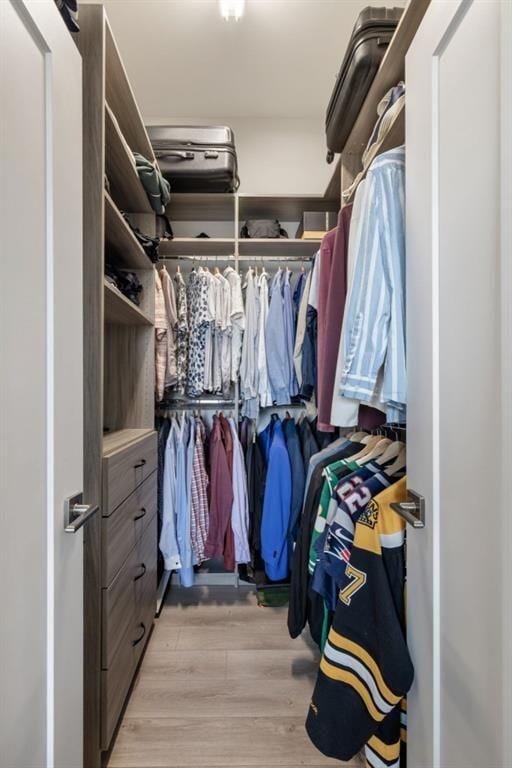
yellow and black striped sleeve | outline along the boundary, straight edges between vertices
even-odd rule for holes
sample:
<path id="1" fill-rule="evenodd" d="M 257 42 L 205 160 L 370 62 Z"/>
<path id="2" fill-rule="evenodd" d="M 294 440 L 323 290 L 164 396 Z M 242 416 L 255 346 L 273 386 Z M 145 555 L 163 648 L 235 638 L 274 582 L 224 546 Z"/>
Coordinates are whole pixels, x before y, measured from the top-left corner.
<path id="1" fill-rule="evenodd" d="M 388 768 L 400 765 L 400 703 L 412 684 L 413 668 L 405 640 L 403 593 L 405 572 L 403 523 L 389 507 L 389 502 L 405 498 L 405 480 L 384 491 L 372 501 L 356 524 L 354 543 L 347 573 L 349 583 L 340 594 L 332 627 L 326 643 L 306 724 L 307 731 L 314 744 L 326 755 L 342 760 L 349 760 L 365 746 L 367 764 L 372 768 Z"/>

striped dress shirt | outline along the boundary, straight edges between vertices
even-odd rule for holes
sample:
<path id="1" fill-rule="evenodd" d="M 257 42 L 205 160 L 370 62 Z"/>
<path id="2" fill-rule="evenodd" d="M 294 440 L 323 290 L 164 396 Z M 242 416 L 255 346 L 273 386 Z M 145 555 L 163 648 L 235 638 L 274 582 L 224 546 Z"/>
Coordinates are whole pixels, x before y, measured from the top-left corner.
<path id="1" fill-rule="evenodd" d="M 400 147 L 384 153 L 376 158 L 368 172 L 362 216 L 362 226 L 356 253 L 352 288 L 348 300 L 343 331 L 343 355 L 345 363 L 340 384 L 340 395 L 370 403 L 376 391 L 379 372 L 382 368 L 382 384 L 379 400 L 385 405 L 388 421 L 405 421 L 406 385 L 405 312 L 405 147 Z"/>

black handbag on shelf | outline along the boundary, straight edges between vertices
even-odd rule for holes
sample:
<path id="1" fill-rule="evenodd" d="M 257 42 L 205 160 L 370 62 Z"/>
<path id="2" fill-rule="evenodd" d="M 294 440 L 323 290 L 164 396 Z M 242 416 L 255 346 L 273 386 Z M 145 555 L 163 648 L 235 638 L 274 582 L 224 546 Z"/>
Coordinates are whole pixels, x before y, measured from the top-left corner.
<path id="1" fill-rule="evenodd" d="M 163 214 L 164 215 L 156 215 L 156 235 L 160 240 L 165 239 L 173 239 L 174 237 L 172 227 L 167 215 Z"/>

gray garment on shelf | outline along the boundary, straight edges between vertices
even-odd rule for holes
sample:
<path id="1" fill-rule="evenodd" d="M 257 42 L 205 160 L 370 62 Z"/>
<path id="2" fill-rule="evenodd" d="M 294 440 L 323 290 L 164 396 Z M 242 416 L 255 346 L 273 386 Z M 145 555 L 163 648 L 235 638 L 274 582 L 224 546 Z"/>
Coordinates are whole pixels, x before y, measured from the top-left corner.
<path id="1" fill-rule="evenodd" d="M 133 154 L 136 164 L 136 168 L 141 182 L 146 192 L 151 206 L 156 213 L 160 215 L 165 214 L 165 207 L 170 200 L 170 186 L 168 181 L 164 179 L 161 173 L 157 167 L 141 154 L 134 152 Z"/>

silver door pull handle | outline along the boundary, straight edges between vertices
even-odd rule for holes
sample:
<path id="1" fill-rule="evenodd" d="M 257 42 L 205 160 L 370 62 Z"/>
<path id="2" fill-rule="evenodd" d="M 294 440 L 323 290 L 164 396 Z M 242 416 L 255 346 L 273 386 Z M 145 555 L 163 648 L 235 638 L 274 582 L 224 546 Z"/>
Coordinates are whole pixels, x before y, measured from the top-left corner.
<path id="1" fill-rule="evenodd" d="M 99 506 L 83 504 L 83 494 L 79 493 L 65 499 L 64 518 L 64 531 L 70 533 L 75 533 L 91 518 L 99 511 Z"/>
<path id="2" fill-rule="evenodd" d="M 393 510 L 413 527 L 418 529 L 425 527 L 425 498 L 416 492 L 410 489 L 407 491 L 409 500 L 405 502 L 392 502 L 390 505 Z"/>

